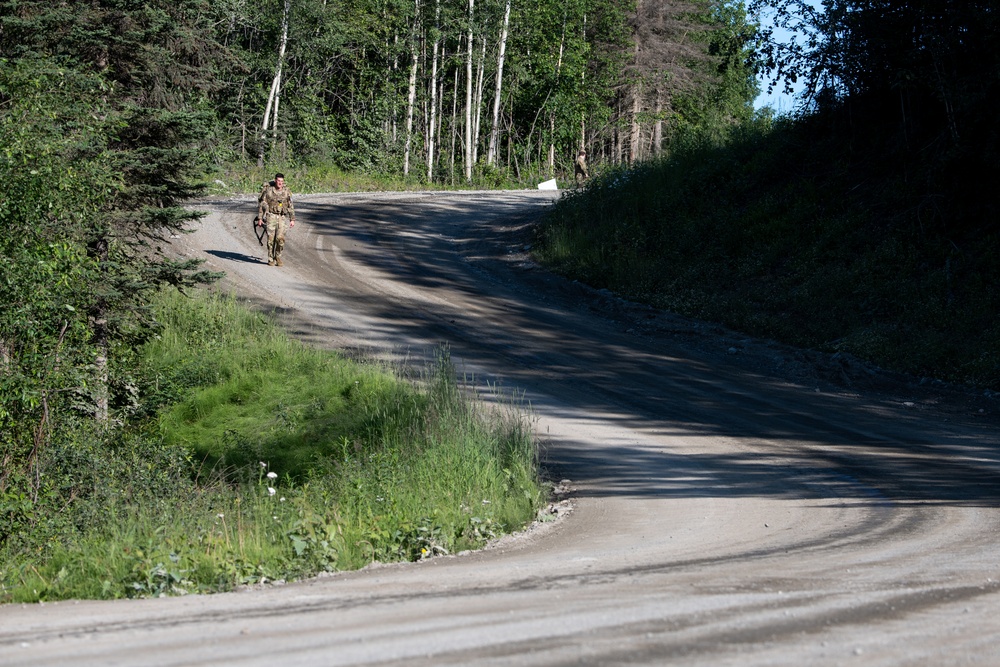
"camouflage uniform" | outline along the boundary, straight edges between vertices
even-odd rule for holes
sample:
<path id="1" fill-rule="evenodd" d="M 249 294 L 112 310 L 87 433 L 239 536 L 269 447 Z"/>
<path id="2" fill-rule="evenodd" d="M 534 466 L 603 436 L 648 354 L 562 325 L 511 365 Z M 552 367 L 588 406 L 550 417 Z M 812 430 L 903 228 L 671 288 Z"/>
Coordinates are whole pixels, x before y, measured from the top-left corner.
<path id="1" fill-rule="evenodd" d="M 279 190 L 275 182 L 271 181 L 265 184 L 259 197 L 258 217 L 266 228 L 266 244 L 268 256 L 268 264 L 282 265 L 280 257 L 284 247 L 288 219 L 294 220 L 295 216 L 290 189 L 286 186 Z"/>
<path id="2" fill-rule="evenodd" d="M 581 150 L 578 155 L 575 161 L 575 179 L 578 184 L 589 178 L 586 162 L 586 153 Z"/>

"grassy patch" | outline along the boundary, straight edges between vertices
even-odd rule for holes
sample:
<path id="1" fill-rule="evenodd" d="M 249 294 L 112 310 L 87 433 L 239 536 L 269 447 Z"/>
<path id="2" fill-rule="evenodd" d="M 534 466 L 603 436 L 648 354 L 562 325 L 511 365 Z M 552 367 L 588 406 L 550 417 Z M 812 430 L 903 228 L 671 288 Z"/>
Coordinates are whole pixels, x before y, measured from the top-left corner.
<path id="1" fill-rule="evenodd" d="M 547 495 L 537 476 L 535 445 L 526 418 L 515 404 L 488 409 L 470 398 L 457 382 L 445 349 L 419 382 L 405 381 L 381 366 L 354 362 L 292 342 L 266 318 L 245 308 L 232 298 L 172 296 L 158 304 L 164 329 L 158 340 L 146 346 L 137 376 L 141 426 L 109 444 L 98 433 L 79 430 L 57 441 L 46 461 L 52 479 L 38 499 L 23 498 L 17 525 L 0 547 L 0 601 L 135 597 L 229 590 L 238 585 L 297 578 L 325 571 L 359 568 L 372 561 L 415 560 L 471 548 L 530 521 Z M 13 515 L 14 495 L 5 493 L 0 510 Z"/>
<path id="2" fill-rule="evenodd" d="M 991 206 L 955 196 L 938 173 L 947 156 L 874 152 L 857 148 L 881 145 L 876 137 L 847 139 L 819 118 L 744 126 L 734 130 L 727 143 L 693 139 L 678 144 L 669 159 L 599 176 L 584 189 L 564 195 L 540 231 L 539 258 L 560 272 L 634 300 L 800 346 L 843 351 L 902 372 L 995 388 L 1000 387 L 1000 293 L 1000 239 L 991 220 L 979 215 Z"/>
<path id="3" fill-rule="evenodd" d="M 359 192 L 404 191 L 422 190 L 505 189 L 534 188 L 538 183 L 552 177 L 539 165 L 523 172 L 513 173 L 483 164 L 476 165 L 470 182 L 466 180 L 460 169 L 453 173 L 438 173 L 430 183 L 426 178 L 426 169 L 419 166 L 407 177 L 397 174 L 382 174 L 369 170 L 348 171 L 326 162 L 285 166 L 279 169 L 258 167 L 245 164 L 230 164 L 219 166 L 216 171 L 205 176 L 211 194 L 228 194 L 240 192 L 258 192 L 262 184 L 271 179 L 276 171 L 283 172 L 295 193 Z M 565 183 L 568 179 L 565 174 L 559 174 Z"/>

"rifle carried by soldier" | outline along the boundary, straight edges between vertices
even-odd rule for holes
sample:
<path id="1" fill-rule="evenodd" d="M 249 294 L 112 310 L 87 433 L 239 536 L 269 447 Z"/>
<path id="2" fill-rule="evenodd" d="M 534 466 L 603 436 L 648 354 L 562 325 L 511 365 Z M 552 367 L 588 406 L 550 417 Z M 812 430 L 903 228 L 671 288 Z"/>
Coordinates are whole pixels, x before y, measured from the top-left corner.
<path id="1" fill-rule="evenodd" d="M 264 238 L 267 232 L 265 223 L 258 217 L 255 217 L 252 223 L 254 233 L 261 246 L 264 246 Z"/>

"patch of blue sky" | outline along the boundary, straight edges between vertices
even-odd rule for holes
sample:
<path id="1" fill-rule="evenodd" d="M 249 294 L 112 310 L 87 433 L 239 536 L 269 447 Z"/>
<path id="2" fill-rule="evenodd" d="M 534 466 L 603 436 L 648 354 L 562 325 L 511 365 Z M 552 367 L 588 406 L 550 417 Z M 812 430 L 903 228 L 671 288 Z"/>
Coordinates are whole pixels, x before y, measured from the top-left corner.
<path id="1" fill-rule="evenodd" d="M 778 115 L 787 115 L 796 112 L 802 104 L 800 97 L 804 87 L 801 81 L 793 83 L 791 92 L 785 92 L 785 81 L 779 81 L 774 84 L 772 92 L 768 93 L 769 81 L 762 75 L 759 79 L 761 91 L 754 103 L 754 108 L 758 110 L 769 107 Z M 760 16 L 761 26 L 774 28 L 774 37 L 781 42 L 791 41 L 793 33 L 787 30 L 773 25 L 773 13 L 765 13 Z M 810 0 L 810 4 L 817 9 L 821 8 L 821 0 Z"/>

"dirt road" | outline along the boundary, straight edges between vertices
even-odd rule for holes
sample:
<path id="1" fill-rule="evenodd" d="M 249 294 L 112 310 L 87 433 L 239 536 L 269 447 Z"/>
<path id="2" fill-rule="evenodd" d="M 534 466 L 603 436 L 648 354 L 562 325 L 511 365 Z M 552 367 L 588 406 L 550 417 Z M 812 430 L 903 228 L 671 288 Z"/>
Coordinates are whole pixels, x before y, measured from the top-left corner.
<path id="1" fill-rule="evenodd" d="M 251 197 L 203 203 L 210 212 L 197 234 L 177 240 L 177 249 L 228 273 L 228 285 L 256 302 L 278 308 L 296 333 L 321 344 L 419 358 L 446 341 L 459 367 L 488 387 L 525 393 L 544 443 L 546 468 L 557 479 L 571 480 L 573 512 L 483 552 L 378 568 L 281 586 L 222 595 L 106 603 L 86 602 L 0 607 L 0 665 L 713 665 L 1000 665 L 1000 445 L 996 399 L 952 391 L 931 381 L 915 386 L 847 359 L 793 350 L 639 307 L 545 273 L 525 254 L 530 218 L 551 202 L 551 192 L 307 195 L 296 201 L 299 223 L 289 235 L 285 268 L 267 267 L 249 225 L 255 206 Z"/>

